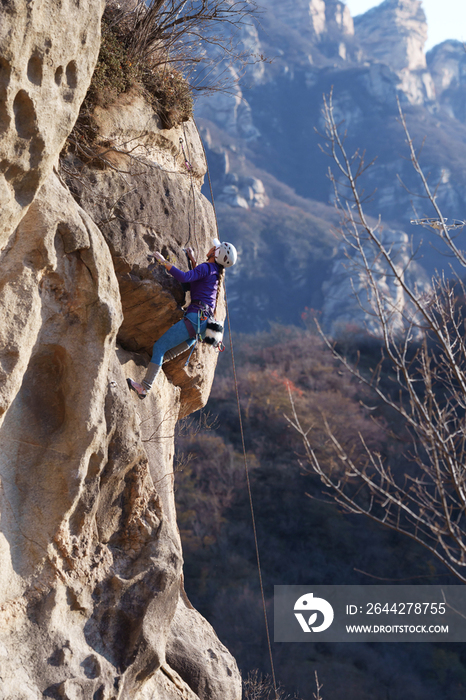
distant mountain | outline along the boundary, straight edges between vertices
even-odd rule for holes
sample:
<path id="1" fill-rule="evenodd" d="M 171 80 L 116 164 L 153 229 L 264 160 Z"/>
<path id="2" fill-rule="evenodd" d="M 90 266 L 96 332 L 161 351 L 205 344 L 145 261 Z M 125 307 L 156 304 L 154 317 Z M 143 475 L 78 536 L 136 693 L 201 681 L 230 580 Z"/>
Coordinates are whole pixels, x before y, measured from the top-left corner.
<path id="1" fill-rule="evenodd" d="M 367 174 L 366 191 L 377 190 L 373 199 L 365 206 L 369 215 L 382 217 L 385 229 L 401 231 L 419 242 L 421 229 L 409 225 L 412 217 L 434 215 L 430 204 L 410 194 L 420 189 L 407 155 L 405 135 L 398 120 L 397 97 L 402 104 L 411 134 L 419 147 L 425 137 L 421 162 L 432 183 L 439 183 L 437 198 L 445 217 L 464 219 L 466 212 L 466 57 L 461 43 L 446 41 L 424 54 L 427 24 L 420 0 L 388 0 L 352 21 L 348 7 L 337 0 L 264 1 L 259 23 L 243 28 L 242 43 L 250 54 L 267 56 L 271 61 L 248 64 L 232 92 L 202 98 L 197 105 L 197 116 L 205 137 L 222 237 L 228 237 L 241 249 L 241 265 L 230 279 L 233 316 L 244 331 L 267 326 L 270 320 L 297 323 L 306 306 L 325 310 L 325 298 L 334 293 L 334 274 L 341 280 L 342 269 L 335 265 L 339 241 L 332 229 L 338 220 L 331 205 L 332 187 L 326 175 L 331 161 L 320 150 L 322 126 L 322 95 L 333 91 L 336 114 L 348 131 L 347 146 L 350 153 L 359 147 L 366 150 L 368 160 L 377 157 L 376 165 Z M 422 277 L 422 266 L 430 273 L 446 264 L 435 247 L 425 244 L 418 269 Z M 361 325 L 362 317 L 355 303 L 347 318 Z M 407 187 L 400 186 L 397 174 Z"/>

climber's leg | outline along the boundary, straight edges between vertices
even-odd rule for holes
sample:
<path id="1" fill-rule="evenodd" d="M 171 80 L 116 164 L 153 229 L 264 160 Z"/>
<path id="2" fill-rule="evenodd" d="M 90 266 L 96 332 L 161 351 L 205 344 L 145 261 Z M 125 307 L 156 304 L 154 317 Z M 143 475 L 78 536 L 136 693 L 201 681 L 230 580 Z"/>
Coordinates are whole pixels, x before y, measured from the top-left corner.
<path id="1" fill-rule="evenodd" d="M 150 362 L 146 371 L 145 376 L 141 383 L 148 393 L 152 387 L 152 385 L 156 378 L 161 368 L 160 365 Z"/>
<path id="2" fill-rule="evenodd" d="M 162 366 L 165 353 L 185 341 L 188 343 L 188 347 L 190 347 L 195 343 L 195 339 L 190 337 L 184 320 L 180 320 L 166 331 L 156 342 L 153 347 L 151 362 Z"/>
<path id="3" fill-rule="evenodd" d="M 146 371 L 144 378 L 141 383 L 136 382 L 131 379 L 127 379 L 129 387 L 135 391 L 141 399 L 145 398 L 151 389 L 152 385 L 156 378 L 161 368 L 160 365 L 150 362 Z"/>
<path id="4" fill-rule="evenodd" d="M 164 361 L 163 359 L 164 364 L 174 359 L 188 350 L 192 345 L 187 341 L 183 341 L 182 343 L 165 352 L 164 357 Z"/>
<path id="5" fill-rule="evenodd" d="M 185 322 L 181 320 L 166 331 L 156 342 L 153 347 L 153 354 L 145 376 L 141 383 L 135 381 L 129 378 L 127 381 L 130 388 L 136 392 L 141 399 L 145 398 L 149 392 L 160 370 L 165 353 L 175 347 L 185 342 L 187 348 L 191 347 L 195 342 L 195 338 L 190 338 Z M 190 314 L 190 316 L 197 319 L 197 314 Z"/>

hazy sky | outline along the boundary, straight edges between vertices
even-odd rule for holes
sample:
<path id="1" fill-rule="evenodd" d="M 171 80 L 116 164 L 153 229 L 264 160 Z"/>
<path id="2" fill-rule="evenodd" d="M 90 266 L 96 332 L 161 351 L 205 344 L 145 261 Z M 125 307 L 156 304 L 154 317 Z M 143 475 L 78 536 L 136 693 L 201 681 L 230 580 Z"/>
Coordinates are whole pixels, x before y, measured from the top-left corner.
<path id="1" fill-rule="evenodd" d="M 426 14 L 428 25 L 428 39 L 426 45 L 426 50 L 439 43 L 447 39 L 456 39 L 462 41 L 466 41 L 466 0 L 422 0 L 423 8 Z M 353 17 L 379 4 L 381 0 L 344 0 L 350 9 Z"/>

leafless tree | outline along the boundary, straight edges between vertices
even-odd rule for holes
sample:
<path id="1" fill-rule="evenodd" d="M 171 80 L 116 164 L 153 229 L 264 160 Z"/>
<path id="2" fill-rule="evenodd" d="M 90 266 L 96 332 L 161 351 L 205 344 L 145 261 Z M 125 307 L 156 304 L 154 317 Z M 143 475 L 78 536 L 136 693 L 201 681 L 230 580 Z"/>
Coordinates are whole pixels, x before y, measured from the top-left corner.
<path id="1" fill-rule="evenodd" d="M 316 672 L 315 670 L 316 693 L 313 693 L 313 697 L 317 700 L 322 700 L 322 695 L 321 697 L 320 692 L 323 686 L 324 685 L 319 682 L 317 670 Z"/>
<path id="2" fill-rule="evenodd" d="M 310 467 L 332 491 L 335 499 L 349 512 L 367 515 L 372 519 L 417 541 L 438 557 L 460 580 L 466 582 L 466 346 L 465 341 L 466 319 L 462 304 L 466 297 L 463 282 L 452 271 L 449 279 L 443 275 L 433 278 L 430 292 L 421 294 L 414 284 L 407 284 L 407 264 L 399 266 L 382 236 L 380 221 L 373 224 L 364 213 L 361 177 L 366 168 L 363 152 L 348 156 L 345 146 L 345 132 L 336 121 L 331 94 L 324 102 L 326 149 L 336 165 L 338 176 L 329 173 L 334 187 L 336 204 L 341 214 L 341 233 L 366 279 L 367 298 L 360 301 L 377 318 L 382 342 L 381 360 L 372 372 L 366 371 L 352 361 L 321 333 L 335 357 L 358 381 L 371 388 L 381 402 L 398 413 L 409 434 L 409 446 L 404 452 L 406 467 L 403 473 L 389 465 L 382 455 L 369 448 L 360 434 L 364 457 L 355 461 L 327 426 L 327 437 L 338 467 L 331 471 L 323 468 L 313 448 L 312 427 L 308 430 L 302 425 L 290 395 L 292 414 L 287 420 L 301 434 Z M 422 169 L 403 113 L 399 105 L 400 122 L 404 130 L 412 164 L 420 179 L 420 196 L 432 207 L 433 219 L 421 220 L 442 243 L 460 266 L 466 267 L 466 251 L 462 250 L 452 228 L 448 226 L 437 204 L 436 195 Z M 401 291 L 397 301 L 386 299 L 381 291 L 377 274 L 381 264 Z M 383 368 L 389 363 L 395 383 L 393 392 L 381 380 Z M 403 324 L 393 323 L 394 316 L 403 317 Z"/>

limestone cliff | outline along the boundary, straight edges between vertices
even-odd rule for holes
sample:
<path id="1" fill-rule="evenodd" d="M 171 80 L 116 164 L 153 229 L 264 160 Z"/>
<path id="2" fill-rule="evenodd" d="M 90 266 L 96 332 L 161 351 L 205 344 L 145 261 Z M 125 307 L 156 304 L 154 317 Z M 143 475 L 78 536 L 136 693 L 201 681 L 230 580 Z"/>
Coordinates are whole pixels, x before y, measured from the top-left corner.
<path id="1" fill-rule="evenodd" d="M 373 337 L 382 338 L 383 333 L 377 313 L 375 296 L 369 280 L 369 276 L 358 254 L 346 242 L 342 241 L 334 258 L 330 274 L 323 285 L 324 299 L 322 310 L 321 324 L 325 332 L 334 337 L 350 334 L 357 330 L 365 330 Z M 374 246 L 366 245 L 366 254 L 370 264 L 371 274 L 376 281 L 377 285 L 391 329 L 395 335 L 405 332 L 408 321 L 415 319 L 415 308 L 400 285 L 396 283 L 387 265 Z M 419 296 L 427 299 L 431 291 L 431 283 L 425 271 L 417 261 L 412 259 L 412 248 L 410 239 L 406 233 L 388 228 L 381 231 L 381 240 L 386 249 L 391 251 L 392 258 L 399 273 L 410 287 L 416 289 Z"/>
<path id="2" fill-rule="evenodd" d="M 389 65 L 395 70 L 399 71 L 405 69 L 413 70 L 425 68 L 426 64 L 424 49 L 424 45 L 427 39 L 427 22 L 420 0 L 385 0 L 381 4 L 354 19 L 356 33 L 362 44 L 366 53 Z"/>
<path id="3" fill-rule="evenodd" d="M 355 34 L 368 58 L 375 59 L 391 69 L 397 77 L 396 88 L 412 104 L 421 104 L 435 100 L 435 91 L 432 77 L 427 69 L 424 47 L 427 37 L 427 22 L 420 0 L 386 0 L 378 6 L 355 18 Z M 373 78 L 375 90 L 380 94 L 380 87 L 377 91 L 377 84 L 382 81 Z"/>
<path id="4" fill-rule="evenodd" d="M 465 99 L 466 77 L 466 58 L 463 42 L 449 40 L 435 46 L 427 55 L 427 62 L 434 82 L 437 99 L 449 116 L 462 122 L 466 123 L 466 103 Z"/>
<path id="5" fill-rule="evenodd" d="M 115 160 L 108 169 L 92 169 L 69 155 L 60 171 L 57 160 L 87 90 L 98 53 L 102 4 L 93 0 L 39 0 L 33 4 L 12 0 L 1 3 L 0 50 L 0 255 L 1 259 L 0 314 L 0 698 L 30 700 L 45 697 L 69 699 L 239 700 L 242 685 L 235 662 L 206 621 L 192 608 L 183 591 L 182 554 L 173 497 L 173 436 L 175 421 L 206 403 L 215 367 L 215 353 L 196 349 L 187 368 L 182 356 L 164 368 L 158 390 L 143 402 L 128 394 L 126 375 L 142 376 L 152 342 L 180 317 L 181 290 L 163 270 L 149 270 L 147 253 L 160 249 L 182 265 L 179 248 L 189 243 L 202 255 L 215 232 L 212 209 L 199 191 L 206 168 L 201 144 L 193 123 L 165 132 L 153 111 L 133 94 L 97 118 Z M 194 168 L 187 173 L 179 138 L 182 138 Z"/>

